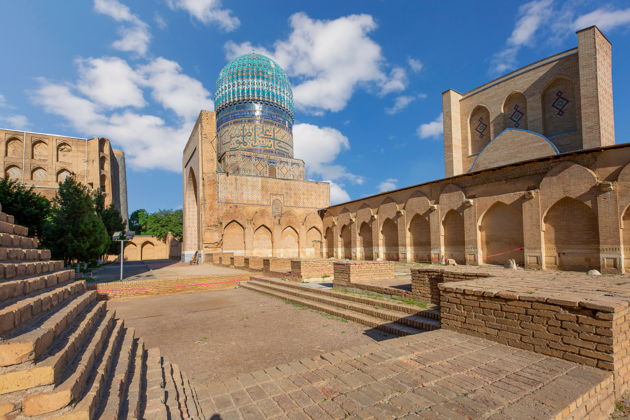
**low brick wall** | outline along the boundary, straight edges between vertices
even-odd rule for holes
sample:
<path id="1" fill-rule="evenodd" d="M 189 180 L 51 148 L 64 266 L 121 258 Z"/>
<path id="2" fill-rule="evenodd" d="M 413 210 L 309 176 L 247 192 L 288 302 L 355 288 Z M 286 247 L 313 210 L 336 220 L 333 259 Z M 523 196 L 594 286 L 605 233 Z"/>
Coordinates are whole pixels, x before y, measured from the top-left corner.
<path id="1" fill-rule="evenodd" d="M 97 291 L 100 298 L 105 300 L 119 298 L 170 294 L 186 292 L 193 292 L 209 290 L 218 290 L 231 289 L 237 287 L 240 281 L 248 281 L 247 277 L 241 275 L 239 276 L 226 276 L 219 278 L 210 278 L 206 276 L 182 277 L 128 281 L 120 281 L 104 283 L 88 283 L 88 289 Z"/>
<path id="2" fill-rule="evenodd" d="M 291 271 L 291 259 L 285 258 L 263 258 L 263 274 L 282 273 L 286 273 Z"/>
<path id="3" fill-rule="evenodd" d="M 245 267 L 245 257 L 243 256 L 232 256 L 234 257 L 230 257 L 230 265 L 236 268 L 239 267 Z"/>
<path id="4" fill-rule="evenodd" d="M 486 273 L 474 273 L 449 271 L 444 269 L 424 269 L 418 268 L 416 269 L 411 269 L 412 287 L 411 295 L 416 299 L 438 305 L 440 304 L 440 290 L 437 285 L 446 282 L 456 282 L 481 278 L 491 277 L 491 275 Z"/>
<path id="5" fill-rule="evenodd" d="M 231 258 L 235 255 L 232 253 L 222 253 L 220 257 L 220 263 L 221 265 L 230 266 L 231 264 Z"/>
<path id="6" fill-rule="evenodd" d="M 323 259 L 296 259 L 291 260 L 290 269 L 291 271 L 289 277 L 290 280 L 300 282 L 313 279 L 327 279 L 331 280 L 334 273 L 333 268 L 333 260 Z"/>
<path id="7" fill-rule="evenodd" d="M 334 285 L 345 286 L 354 283 L 369 280 L 393 278 L 395 275 L 393 262 L 383 261 L 334 261 L 333 266 L 334 279 L 333 281 Z"/>
<path id="8" fill-rule="evenodd" d="M 586 296 L 582 298 L 567 293 L 567 298 L 548 297 L 536 292 L 492 291 L 488 289 L 476 288 L 470 282 L 466 284 L 458 283 L 444 283 L 439 285 L 441 296 L 440 308 L 442 328 L 481 337 L 519 348 L 614 372 L 615 394 L 618 399 L 627 389 L 630 379 L 630 312 L 627 302 L 602 303 Z"/>
<path id="9" fill-rule="evenodd" d="M 263 269 L 263 257 L 250 256 L 248 257 L 244 257 L 244 265 L 247 269 L 259 271 Z"/>

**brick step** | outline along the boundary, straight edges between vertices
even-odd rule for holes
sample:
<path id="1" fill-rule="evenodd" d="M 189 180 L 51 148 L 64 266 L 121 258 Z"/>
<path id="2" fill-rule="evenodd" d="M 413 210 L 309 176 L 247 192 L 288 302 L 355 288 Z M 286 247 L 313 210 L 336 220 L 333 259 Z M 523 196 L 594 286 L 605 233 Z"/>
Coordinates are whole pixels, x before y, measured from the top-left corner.
<path id="1" fill-rule="evenodd" d="M 333 315 L 350 320 L 396 335 L 403 336 L 423 332 L 423 330 L 394 322 L 388 322 L 376 317 L 350 310 L 343 309 L 337 306 L 321 303 L 309 298 L 301 298 L 288 293 L 282 292 L 266 287 L 249 282 L 247 283 L 242 283 L 242 287 L 296 303 Z"/>
<path id="2" fill-rule="evenodd" d="M 0 233 L 0 247 L 7 248 L 33 249 L 37 248 L 39 244 L 38 240 L 35 238 L 26 237 L 7 233 Z"/>
<path id="3" fill-rule="evenodd" d="M 106 352 L 121 338 L 122 322 L 115 319 L 112 311 L 107 311 L 95 330 L 88 340 L 69 340 L 65 348 L 81 347 L 78 353 L 72 358 L 72 362 L 64 366 L 58 363 L 55 365 L 60 373 L 52 377 L 49 376 L 45 378 L 47 382 L 55 385 L 52 389 L 27 396 L 22 402 L 22 413 L 27 416 L 35 416 L 53 412 L 62 409 L 71 403 L 78 400 L 79 396 L 83 394 L 86 384 L 91 377 L 95 366 L 103 361 L 107 361 L 111 354 Z M 47 364 L 50 368 L 53 360 Z M 69 353 L 68 358 L 73 357 Z M 54 382 L 48 382 L 51 378 Z"/>
<path id="4" fill-rule="evenodd" d="M 115 368 L 112 367 L 112 372 L 107 379 L 106 392 L 103 396 L 98 417 L 105 419 L 116 419 L 121 418 L 121 413 L 123 402 L 127 394 L 128 385 L 133 375 L 133 364 L 138 350 L 137 343 L 135 336 L 135 330 L 128 328 L 117 358 Z"/>
<path id="5" fill-rule="evenodd" d="M 51 257 L 51 253 L 49 250 L 35 249 L 14 248 L 10 248 L 0 247 L 0 263 L 11 262 L 28 261 L 32 262 L 37 261 L 49 261 Z"/>
<path id="6" fill-rule="evenodd" d="M 130 376 L 124 394 L 128 397 L 122 400 L 124 401 L 120 410 L 120 418 L 140 418 L 143 411 L 143 404 L 145 399 L 142 397 L 146 392 L 146 383 L 145 379 L 146 373 L 146 351 L 143 339 L 139 338 L 136 344 L 136 351 L 134 359 L 132 361 L 133 365 L 129 372 Z"/>
<path id="7" fill-rule="evenodd" d="M 20 328 L 30 320 L 47 311 L 61 304 L 71 297 L 85 291 L 86 287 L 85 281 L 76 281 L 68 284 L 62 284 L 56 285 L 50 288 L 38 290 L 31 294 L 15 299 L 11 299 L 4 302 L 0 305 L 0 335 L 3 336 L 16 329 Z"/>
<path id="8" fill-rule="evenodd" d="M 48 274 L 28 277 L 21 279 L 16 279 L 4 282 L 0 282 L 0 302 L 2 302 L 32 293 L 39 290 L 74 280 L 74 270 L 64 270 Z"/>
<path id="9" fill-rule="evenodd" d="M 0 366 L 4 367 L 41 359 L 44 354 L 48 351 L 53 342 L 67 330 L 85 310 L 95 304 L 97 297 L 97 291 L 90 291 L 78 295 L 73 299 L 69 300 L 64 306 L 59 306 L 57 310 L 43 314 L 31 324 L 22 329 L 16 331 L 8 338 L 0 342 Z"/>
<path id="10" fill-rule="evenodd" d="M 37 261 L 33 262 L 6 262 L 0 263 L 0 280 L 9 280 L 25 278 L 29 276 L 39 275 L 49 273 L 51 273 L 63 270 L 63 261 Z"/>
<path id="11" fill-rule="evenodd" d="M 420 315 L 412 315 L 405 312 L 389 309 L 380 308 L 379 303 L 369 304 L 359 303 L 343 299 L 344 296 L 338 297 L 329 296 L 315 292 L 316 288 L 312 291 L 305 287 L 298 289 L 286 287 L 282 284 L 274 283 L 260 282 L 257 280 L 251 280 L 250 283 L 262 287 L 288 294 L 299 298 L 312 300 L 317 302 L 336 307 L 357 312 L 390 322 L 394 322 L 407 325 L 411 327 L 427 331 L 436 329 L 440 327 L 439 321 L 427 318 Z"/>
<path id="12" fill-rule="evenodd" d="M 0 220 L 0 233 L 12 234 L 25 237 L 28 236 L 28 228 L 11 222 L 5 221 Z"/>
<path id="13" fill-rule="evenodd" d="M 10 215 L 1 211 L 0 212 L 0 221 L 1 221 L 13 224 L 14 222 L 14 216 L 12 215 Z"/>
<path id="14" fill-rule="evenodd" d="M 50 346 L 50 351 L 43 356 L 41 360 L 5 368 L 0 372 L 0 394 L 6 394 L 30 388 L 58 384 L 63 380 L 67 368 L 74 365 L 75 358 L 81 357 L 89 343 L 102 335 L 102 330 L 108 331 L 113 318 L 112 313 L 107 313 L 105 302 L 99 302 L 92 307 Z"/>
<path id="15" fill-rule="evenodd" d="M 167 399 L 166 383 L 162 364 L 163 362 L 159 349 L 152 348 L 147 351 L 145 363 L 146 363 L 145 390 L 145 412 L 144 414 L 146 418 L 166 419 L 171 417 L 169 410 L 165 402 Z"/>
<path id="16" fill-rule="evenodd" d="M 415 315 L 420 315 L 424 317 L 439 320 L 439 310 L 436 306 L 428 303 L 428 309 L 422 309 L 416 306 L 402 303 L 385 300 L 381 300 L 355 294 L 345 293 L 331 289 L 325 289 L 309 287 L 293 282 L 262 276 L 253 276 L 251 279 L 272 284 L 280 285 L 286 287 L 298 290 L 307 290 L 312 292 L 355 302 L 371 305 Z"/>

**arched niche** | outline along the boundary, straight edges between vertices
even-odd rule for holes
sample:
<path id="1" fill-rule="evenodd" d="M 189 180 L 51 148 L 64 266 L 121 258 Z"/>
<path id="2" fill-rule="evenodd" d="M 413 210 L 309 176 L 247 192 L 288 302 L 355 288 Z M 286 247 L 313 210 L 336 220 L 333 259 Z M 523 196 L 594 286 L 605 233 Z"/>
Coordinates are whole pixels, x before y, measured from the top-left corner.
<path id="1" fill-rule="evenodd" d="M 479 153 L 483 148 L 491 139 L 491 132 L 490 115 L 488 110 L 485 106 L 479 105 L 470 113 L 469 124 L 469 154 L 473 155 Z"/>
<path id="2" fill-rule="evenodd" d="M 503 112 L 504 128 L 511 128 L 527 130 L 528 126 L 527 101 L 525 96 L 519 92 L 514 92 L 507 97 L 503 106 Z"/>

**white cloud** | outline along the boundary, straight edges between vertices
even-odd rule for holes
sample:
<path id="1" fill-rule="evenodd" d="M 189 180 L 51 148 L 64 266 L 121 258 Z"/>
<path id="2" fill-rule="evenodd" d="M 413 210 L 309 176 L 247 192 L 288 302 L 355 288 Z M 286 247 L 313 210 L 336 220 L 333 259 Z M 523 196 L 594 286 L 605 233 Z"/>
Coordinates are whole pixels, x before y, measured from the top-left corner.
<path id="1" fill-rule="evenodd" d="M 15 114 L 14 115 L 0 116 L 0 121 L 7 125 L 7 128 L 25 129 L 29 126 L 29 122 L 27 117 L 23 115 Z"/>
<path id="2" fill-rule="evenodd" d="M 40 87 L 33 93 L 33 99 L 48 112 L 62 117 L 74 128 L 87 137 L 96 136 L 107 137 L 124 150 L 130 165 L 138 169 L 165 169 L 175 171 L 181 170 L 181 150 L 188 138 L 196 116 L 202 108 L 213 109 L 209 93 L 200 82 L 182 73 L 182 69 L 177 63 L 160 57 L 137 69 L 132 69 L 124 60 L 103 58 L 78 61 L 80 77 L 76 84 L 62 84 L 40 79 Z M 130 110 L 129 106 L 140 106 L 138 98 L 142 98 L 142 89 L 149 89 L 152 97 L 159 106 L 173 112 L 176 123 L 170 124 L 162 117 Z M 118 70 L 113 78 L 109 79 L 101 73 L 112 66 Z M 108 88 L 115 89 L 117 83 L 127 86 L 114 92 L 105 92 Z"/>
<path id="3" fill-rule="evenodd" d="M 141 107 L 145 105 L 142 91 L 139 85 L 142 81 L 141 77 L 130 67 L 126 61 L 116 57 L 105 57 L 101 58 L 77 59 L 80 77 L 77 86 L 82 93 L 95 102 L 106 107 L 112 108 L 128 106 Z"/>
<path id="4" fill-rule="evenodd" d="M 235 30 L 240 24 L 239 19 L 233 15 L 230 10 L 221 8 L 221 0 L 168 0 L 169 6 L 173 9 L 179 9 L 187 11 L 193 17 L 205 24 L 216 23 L 224 30 L 229 31 Z"/>
<path id="5" fill-rule="evenodd" d="M 602 7 L 579 17 L 575 21 L 573 25 L 574 29 L 577 30 L 585 28 L 596 24 L 601 30 L 611 30 L 617 27 L 630 24 L 630 8 L 617 10 L 607 7 Z"/>
<path id="6" fill-rule="evenodd" d="M 225 45 L 228 59 L 254 50 L 274 58 L 294 80 L 294 95 L 296 106 L 300 109 L 308 112 L 339 111 L 344 108 L 355 90 L 360 86 L 371 88 L 381 95 L 402 90 L 406 87 L 407 79 L 405 70 L 399 67 L 389 68 L 382 54 L 381 47 L 368 35 L 378 27 L 372 16 L 364 14 L 341 17 L 334 20 L 315 20 L 303 13 L 296 13 L 290 17 L 291 32 L 286 40 L 277 40 L 271 50 L 253 45 L 249 42 L 239 43 L 229 42 Z"/>
<path id="7" fill-rule="evenodd" d="M 99 13 L 109 16 L 118 22 L 126 24 L 117 30 L 122 37 L 111 45 L 118 50 L 129 52 L 134 52 L 142 56 L 146 54 L 151 37 L 148 25 L 131 12 L 129 8 L 117 0 L 94 0 L 94 9 Z"/>
<path id="8" fill-rule="evenodd" d="M 443 132 L 443 114 L 441 113 L 435 120 L 428 123 L 424 123 L 419 126 L 417 130 L 417 134 L 421 139 L 434 138 L 438 138 Z"/>
<path id="9" fill-rule="evenodd" d="M 330 205 L 334 205 L 345 202 L 350 201 L 350 195 L 343 188 L 343 187 L 333 181 L 327 180 L 330 184 Z"/>
<path id="10" fill-rule="evenodd" d="M 165 108 L 170 109 L 176 114 L 185 120 L 191 122 L 195 120 L 201 109 L 213 109 L 213 103 L 210 97 L 210 93 L 204 87 L 201 82 L 183 73 L 180 65 L 176 62 L 160 57 L 140 69 L 141 74 L 144 76 L 145 83 L 152 89 L 152 97 Z"/>
<path id="11" fill-rule="evenodd" d="M 154 19 L 155 23 L 159 29 L 163 30 L 167 29 L 168 25 L 168 23 L 167 22 L 163 16 L 156 12 L 154 15 Z"/>
<path id="12" fill-rule="evenodd" d="M 407 61 L 409 66 L 414 73 L 417 73 L 421 71 L 424 65 L 423 64 L 420 60 L 412 57 L 409 57 Z"/>
<path id="13" fill-rule="evenodd" d="M 332 163 L 342 151 L 349 150 L 350 146 L 349 139 L 339 131 L 333 128 L 327 127 L 321 127 L 310 124 L 300 123 L 293 126 L 294 142 L 294 154 L 296 158 L 304 160 L 306 164 L 309 175 L 331 180 L 345 180 L 357 184 L 363 184 L 363 177 L 348 172 L 346 167 Z"/>
<path id="14" fill-rule="evenodd" d="M 503 73 L 516 67 L 516 58 L 518 53 L 523 46 L 531 45 L 534 37 L 539 28 L 550 19 L 553 13 L 552 6 L 553 0 L 535 0 L 524 4 L 519 9 L 517 21 L 511 35 L 506 42 L 506 47 L 502 50 L 496 53 L 492 58 L 492 71 L 495 73 Z"/>
<path id="15" fill-rule="evenodd" d="M 8 105 L 6 101 L 6 99 L 4 95 L 0 94 L 0 108 L 5 107 L 9 106 Z"/>
<path id="16" fill-rule="evenodd" d="M 397 188 L 397 185 L 398 179 L 394 178 L 388 178 L 380 183 L 378 186 L 378 191 L 381 192 L 389 191 L 393 190 Z"/>
<path id="17" fill-rule="evenodd" d="M 414 96 L 404 95 L 396 97 L 393 105 L 385 110 L 386 114 L 392 115 L 397 113 L 404 109 L 416 99 Z"/>

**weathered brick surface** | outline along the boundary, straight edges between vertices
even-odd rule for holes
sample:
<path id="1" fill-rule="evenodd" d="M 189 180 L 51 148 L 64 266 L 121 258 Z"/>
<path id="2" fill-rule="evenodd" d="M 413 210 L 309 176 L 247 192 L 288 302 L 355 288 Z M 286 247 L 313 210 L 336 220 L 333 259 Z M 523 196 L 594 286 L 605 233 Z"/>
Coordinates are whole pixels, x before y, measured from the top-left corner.
<path id="1" fill-rule="evenodd" d="M 393 262 L 385 261 L 335 261 L 333 265 L 334 275 L 334 285 L 346 286 L 352 283 L 357 283 L 365 280 L 384 279 L 391 278 L 395 275 Z"/>
<path id="2" fill-rule="evenodd" d="M 630 379 L 630 335 L 627 326 L 630 321 L 630 281 L 613 283 L 609 280 L 559 282 L 550 285 L 533 277 L 528 281 L 506 281 L 506 279 L 490 278 L 464 282 L 440 284 L 441 298 L 440 302 L 442 327 L 485 338 L 515 347 L 614 372 L 615 392 L 618 398 L 627 390 Z"/>
<path id="3" fill-rule="evenodd" d="M 491 341 L 442 330 L 374 343 L 304 359 L 254 372 L 208 385 L 215 393 L 202 401 L 208 412 L 227 418 L 234 413 L 250 414 L 257 418 L 287 417 L 292 418 L 498 418 L 605 418 L 613 409 L 612 375 L 608 372 L 547 356 L 508 347 Z"/>
<path id="4" fill-rule="evenodd" d="M 486 273 L 466 272 L 461 272 L 451 271 L 444 269 L 411 269 L 412 289 L 411 295 L 419 300 L 432 303 L 438 305 L 440 304 L 440 292 L 438 285 L 445 282 L 455 282 L 488 277 L 491 275 Z"/>
<path id="5" fill-rule="evenodd" d="M 304 281 L 312 279 L 324 279 L 331 280 L 334 274 L 333 265 L 333 260 L 323 259 L 292 259 L 290 267 L 291 272 L 288 278 L 293 281 Z"/>
<path id="6" fill-rule="evenodd" d="M 221 253 L 219 257 L 219 264 L 226 266 L 229 266 L 231 263 L 231 258 L 235 255 L 232 253 Z"/>
<path id="7" fill-rule="evenodd" d="M 282 273 L 286 273 L 291 271 L 291 259 L 287 258 L 263 258 L 263 274 Z"/>
<path id="8" fill-rule="evenodd" d="M 230 257 L 230 265 L 234 267 L 245 267 L 245 257 L 243 256 L 232 256 L 234 257 Z"/>
<path id="9" fill-rule="evenodd" d="M 245 256 L 244 259 L 245 267 L 251 270 L 262 270 L 263 268 L 263 257 L 251 256 Z"/>

